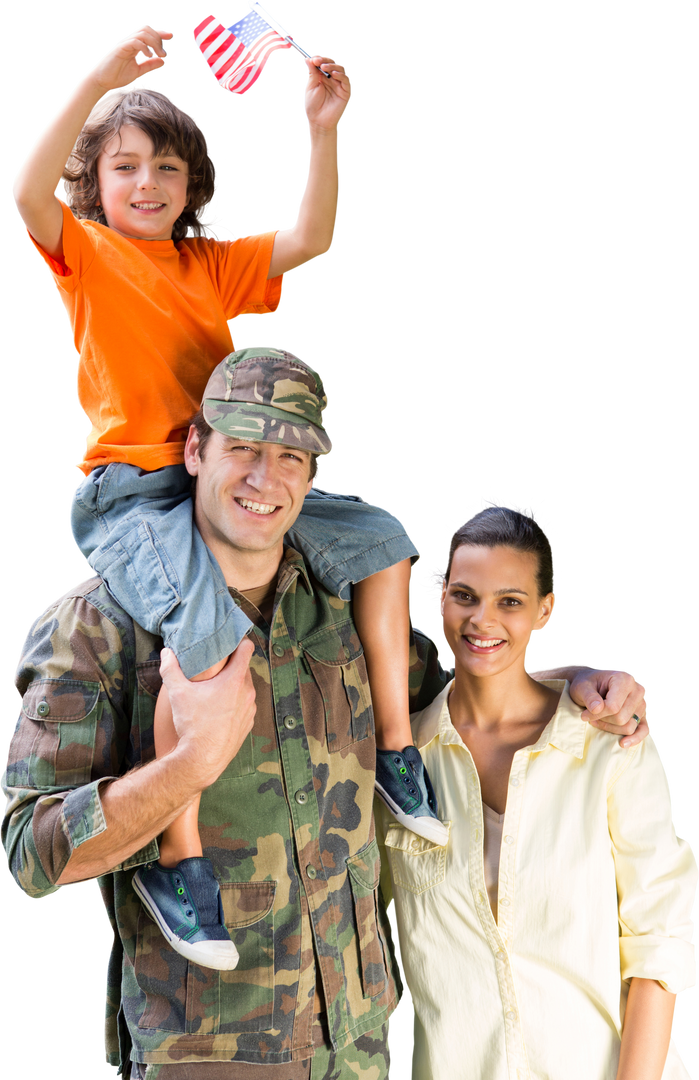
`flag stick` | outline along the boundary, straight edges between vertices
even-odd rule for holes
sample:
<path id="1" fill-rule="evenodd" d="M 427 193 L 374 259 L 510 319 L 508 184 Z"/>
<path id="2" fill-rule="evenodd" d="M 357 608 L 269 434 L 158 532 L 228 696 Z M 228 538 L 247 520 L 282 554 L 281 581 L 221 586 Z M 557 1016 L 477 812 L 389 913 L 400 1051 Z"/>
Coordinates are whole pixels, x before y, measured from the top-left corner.
<path id="1" fill-rule="evenodd" d="M 314 55 L 307 49 L 294 37 L 293 32 L 278 19 L 277 15 L 273 15 L 260 0 L 245 0 L 245 5 L 248 11 L 256 11 L 260 18 L 264 18 L 266 22 L 284 38 L 289 42 L 296 55 L 302 57 Z M 331 77 L 331 71 L 322 71 L 323 75 L 329 80 Z"/>

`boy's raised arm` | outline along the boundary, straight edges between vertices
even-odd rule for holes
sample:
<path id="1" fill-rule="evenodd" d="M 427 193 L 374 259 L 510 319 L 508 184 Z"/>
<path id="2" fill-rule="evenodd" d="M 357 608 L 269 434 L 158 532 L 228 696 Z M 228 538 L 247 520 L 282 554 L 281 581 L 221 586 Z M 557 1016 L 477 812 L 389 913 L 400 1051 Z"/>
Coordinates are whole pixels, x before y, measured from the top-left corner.
<path id="1" fill-rule="evenodd" d="M 71 99 L 50 127 L 24 165 L 15 183 L 14 194 L 19 211 L 31 235 L 48 254 L 56 258 L 62 255 L 62 212 L 55 190 L 77 139 L 91 111 L 106 92 L 129 84 L 138 77 L 163 65 L 165 54 L 162 40 L 171 38 L 173 34 L 146 26 L 129 39 L 119 44 L 80 84 Z M 148 58 L 140 64 L 136 58 L 141 52 Z"/>

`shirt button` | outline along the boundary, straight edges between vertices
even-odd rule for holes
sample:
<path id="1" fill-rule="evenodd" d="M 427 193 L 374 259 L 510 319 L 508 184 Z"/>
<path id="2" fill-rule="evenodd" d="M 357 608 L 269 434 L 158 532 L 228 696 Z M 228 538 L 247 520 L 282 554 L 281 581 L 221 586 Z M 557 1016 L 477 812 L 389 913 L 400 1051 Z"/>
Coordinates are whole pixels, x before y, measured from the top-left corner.
<path id="1" fill-rule="evenodd" d="M 286 728 L 290 730 L 295 728 L 297 722 L 295 717 L 291 715 L 284 716 L 284 724 Z"/>
<path id="2" fill-rule="evenodd" d="M 514 1011 L 510 1010 L 505 1014 L 507 1019 L 512 1021 L 516 1019 L 516 1014 Z"/>
<path id="3" fill-rule="evenodd" d="M 504 960 L 505 958 L 505 952 L 502 950 L 498 950 L 495 955 L 498 960 Z"/>
<path id="4" fill-rule="evenodd" d="M 512 836 L 508 835 L 504 837 L 504 841 L 509 845 L 513 844 L 514 843 L 514 839 Z"/>
<path id="5" fill-rule="evenodd" d="M 50 712 L 50 707 L 46 701 L 41 701 L 37 706 L 37 714 L 42 717 L 48 716 Z"/>
<path id="6" fill-rule="evenodd" d="M 279 644 L 275 644 L 272 650 L 275 656 L 280 657 L 284 655 L 284 647 Z"/>
<path id="7" fill-rule="evenodd" d="M 350 651 L 349 647 L 345 646 L 344 647 L 343 651 L 346 659 L 349 659 L 350 655 Z"/>
<path id="8" fill-rule="evenodd" d="M 304 790 L 300 790 L 296 792 L 295 797 L 296 802 L 300 805 L 305 805 L 308 800 L 308 795 Z"/>
<path id="9" fill-rule="evenodd" d="M 520 783 L 520 781 L 517 777 L 513 777 L 510 782 L 512 787 L 518 787 Z"/>
<path id="10" fill-rule="evenodd" d="M 504 898 L 499 901 L 501 906 L 507 907 L 510 906 L 510 901 L 506 898 Z"/>
<path id="11" fill-rule="evenodd" d="M 311 864 L 306 867 L 306 872 L 309 879 L 314 880 L 317 876 L 317 872 Z"/>

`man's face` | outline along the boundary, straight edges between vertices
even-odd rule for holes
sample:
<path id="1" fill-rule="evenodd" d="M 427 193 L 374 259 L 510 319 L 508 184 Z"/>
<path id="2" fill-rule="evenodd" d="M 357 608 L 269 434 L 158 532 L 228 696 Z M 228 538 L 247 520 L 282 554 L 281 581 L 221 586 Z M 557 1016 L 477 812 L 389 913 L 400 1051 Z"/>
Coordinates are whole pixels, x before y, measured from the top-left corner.
<path id="1" fill-rule="evenodd" d="M 204 540 L 214 554 L 253 553 L 270 553 L 277 551 L 281 560 L 284 535 L 300 513 L 304 499 L 313 484 L 309 478 L 311 455 L 306 451 L 276 444 L 235 439 L 213 431 L 206 444 L 203 457 L 199 451 L 199 436 L 192 426 L 185 449 L 185 464 L 190 474 L 197 477 L 195 501 L 195 520 Z"/>

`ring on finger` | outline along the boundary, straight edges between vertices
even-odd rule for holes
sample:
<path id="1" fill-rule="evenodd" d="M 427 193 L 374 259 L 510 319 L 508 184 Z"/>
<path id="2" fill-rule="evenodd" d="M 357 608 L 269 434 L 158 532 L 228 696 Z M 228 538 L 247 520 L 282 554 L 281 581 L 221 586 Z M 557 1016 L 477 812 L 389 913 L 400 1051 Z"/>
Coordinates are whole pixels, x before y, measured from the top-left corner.
<path id="1" fill-rule="evenodd" d="M 640 718 L 637 714 L 633 713 L 632 718 L 636 723 L 636 727 L 638 727 L 640 723 Z"/>

